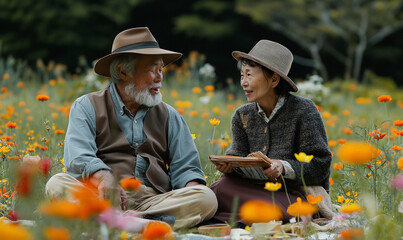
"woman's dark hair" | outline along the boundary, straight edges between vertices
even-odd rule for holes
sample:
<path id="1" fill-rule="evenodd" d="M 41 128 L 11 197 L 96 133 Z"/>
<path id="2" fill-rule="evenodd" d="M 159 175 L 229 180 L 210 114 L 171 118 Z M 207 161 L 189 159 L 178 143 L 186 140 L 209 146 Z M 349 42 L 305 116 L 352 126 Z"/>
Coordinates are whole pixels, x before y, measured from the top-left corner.
<path id="1" fill-rule="evenodd" d="M 243 58 L 242 58 L 238 61 L 237 66 L 238 70 L 240 70 L 242 69 L 242 65 L 248 65 L 252 67 L 256 67 L 257 66 L 261 68 L 263 72 L 266 77 L 267 78 L 271 77 L 274 73 L 273 71 L 262 65 L 249 59 Z M 274 89 L 277 94 L 283 96 L 285 95 L 291 90 L 289 86 L 284 79 L 281 78 L 278 84 Z"/>

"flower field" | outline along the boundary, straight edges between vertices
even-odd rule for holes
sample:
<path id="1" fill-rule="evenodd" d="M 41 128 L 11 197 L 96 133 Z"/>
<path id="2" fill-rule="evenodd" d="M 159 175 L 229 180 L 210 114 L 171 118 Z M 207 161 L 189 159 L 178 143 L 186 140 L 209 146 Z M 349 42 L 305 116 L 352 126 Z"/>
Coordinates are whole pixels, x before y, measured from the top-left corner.
<path id="1" fill-rule="evenodd" d="M 49 177 L 64 170 L 63 159 L 64 136 L 67 126 L 70 105 L 78 96 L 101 89 L 108 84 L 107 80 L 98 77 L 88 68 L 82 67 L 79 74 L 68 74 L 64 66 L 50 62 L 47 66 L 38 60 L 37 68 L 33 70 L 12 58 L 0 59 L 0 239 L 173 239 L 177 236 L 169 226 L 161 225 L 148 226 L 141 232 L 137 229 L 130 229 L 111 220 L 125 217 L 126 221 L 138 221 L 139 226 L 143 225 L 139 218 L 120 215 L 111 202 L 98 200 L 78 190 L 73 194 L 79 204 L 72 204 L 67 201 L 47 202 L 44 196 L 44 186 Z M 332 229 L 339 239 L 401 239 L 403 232 L 403 90 L 396 87 L 392 81 L 369 73 L 367 83 L 361 84 L 336 79 L 328 83 L 322 83 L 320 78 L 316 76 L 297 81 L 300 90 L 297 94 L 308 97 L 315 101 L 323 119 L 328 136 L 329 146 L 333 154 L 330 184 L 330 194 L 332 202 L 339 209 L 335 219 L 341 223 L 340 227 Z M 164 71 L 163 100 L 177 109 L 188 124 L 199 152 L 202 165 L 209 186 L 221 175 L 208 160 L 208 156 L 224 154 L 231 142 L 230 122 L 234 110 L 246 102 L 237 79 L 226 79 L 227 88 L 217 89 L 213 85 L 215 78 L 214 69 L 204 61 L 203 55 L 193 51 L 180 65 L 169 65 Z M 241 206 L 252 224 L 261 218 L 257 206 Z M 302 204 L 293 206 L 294 211 L 300 213 Z M 319 196 L 311 196 L 313 206 Z M 306 232 L 315 231 L 307 227 Z"/>

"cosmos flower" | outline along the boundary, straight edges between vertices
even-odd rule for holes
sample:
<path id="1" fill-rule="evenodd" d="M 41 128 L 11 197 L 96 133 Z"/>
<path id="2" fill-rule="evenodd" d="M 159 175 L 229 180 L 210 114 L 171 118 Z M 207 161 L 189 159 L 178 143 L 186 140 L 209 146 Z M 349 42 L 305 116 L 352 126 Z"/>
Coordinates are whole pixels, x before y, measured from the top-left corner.
<path id="1" fill-rule="evenodd" d="M 274 220 L 279 220 L 282 218 L 283 214 L 281 209 L 276 205 L 272 204 L 272 203 L 260 200 L 249 200 L 242 205 L 239 210 L 239 216 L 245 221 L 249 223 L 264 222 L 268 222 Z"/>
<path id="2" fill-rule="evenodd" d="M 292 204 L 288 207 L 287 212 L 288 213 L 293 216 L 298 217 L 303 216 L 307 216 L 312 215 L 317 212 L 318 209 L 317 206 L 311 204 L 307 202 L 302 201 L 301 198 L 298 197 L 296 202 Z"/>
<path id="3" fill-rule="evenodd" d="M 307 155 L 303 152 L 301 152 L 298 154 L 295 153 L 294 155 L 297 160 L 301 162 L 302 162 L 311 163 L 309 162 L 313 159 L 313 155 Z"/>
<path id="4" fill-rule="evenodd" d="M 387 95 L 382 95 L 378 97 L 378 102 L 388 102 L 392 100 L 391 96 Z"/>

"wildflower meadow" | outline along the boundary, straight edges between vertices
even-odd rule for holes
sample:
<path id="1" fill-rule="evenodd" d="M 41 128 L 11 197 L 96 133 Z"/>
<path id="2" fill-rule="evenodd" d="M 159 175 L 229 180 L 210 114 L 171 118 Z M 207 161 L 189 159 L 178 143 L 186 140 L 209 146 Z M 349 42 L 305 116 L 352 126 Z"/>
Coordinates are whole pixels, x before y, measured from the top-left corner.
<path id="1" fill-rule="evenodd" d="M 0 61 L 0 239 L 179 239 L 189 233 L 197 233 L 197 229 L 190 229 L 174 232 L 168 224 L 146 224 L 138 217 L 121 213 L 113 200 L 100 200 L 95 196 L 81 189 L 73 190 L 69 200 L 48 201 L 45 197 L 45 185 L 50 176 L 60 172 L 65 172 L 63 155 L 64 135 L 67 128 L 69 111 L 72 102 L 81 95 L 104 88 L 109 81 L 98 76 L 88 67 L 82 67 L 77 75 L 68 73 L 65 66 L 53 62 L 45 63 L 38 61 L 35 70 L 10 57 Z M 333 234 L 331 239 L 401 239 L 403 232 L 403 90 L 397 87 L 392 80 L 377 76 L 369 72 L 365 83 L 356 83 L 343 78 L 324 83 L 319 76 L 313 75 L 303 79 L 295 79 L 300 90 L 297 94 L 312 99 L 320 112 L 327 132 L 329 146 L 333 155 L 329 192 L 331 201 L 337 212 L 332 223 L 334 227 L 324 230 Z M 197 52 L 191 52 L 180 65 L 171 64 L 165 68 L 162 92 L 164 101 L 176 108 L 188 124 L 199 152 L 202 165 L 209 186 L 221 176 L 208 159 L 209 155 L 223 155 L 231 143 L 231 117 L 235 109 L 247 102 L 236 79 L 226 79 L 227 87 L 218 89 L 214 85 L 216 78 L 213 67 L 205 61 L 205 57 Z M 240 215 L 251 223 L 275 221 L 283 213 L 275 206 L 257 201 L 240 206 Z M 308 202 L 300 201 L 290 206 L 289 213 L 296 217 L 296 224 L 317 212 L 316 204 L 322 200 L 322 196 L 309 195 Z M 294 238 L 310 238 L 322 230 L 311 227 L 309 219 Z M 119 184 L 129 191 L 134 191 L 140 183 L 127 179 Z M 303 153 L 295 153 L 297 159 L 308 164 L 312 157 Z M 279 235 L 253 239 L 286 239 L 286 231 Z M 269 183 L 265 185 L 268 191 L 277 191 L 280 187 Z"/>

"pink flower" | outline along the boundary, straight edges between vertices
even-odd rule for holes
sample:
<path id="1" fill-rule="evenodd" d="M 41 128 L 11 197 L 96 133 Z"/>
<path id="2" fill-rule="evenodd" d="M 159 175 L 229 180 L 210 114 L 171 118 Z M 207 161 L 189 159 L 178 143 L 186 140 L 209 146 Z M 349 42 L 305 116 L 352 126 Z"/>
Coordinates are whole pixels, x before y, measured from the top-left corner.
<path id="1" fill-rule="evenodd" d="M 105 211 L 101 214 L 99 215 L 98 220 L 99 223 L 104 223 L 107 225 L 111 227 L 117 228 L 125 231 L 134 233 L 142 231 L 147 223 L 151 221 L 151 220 L 144 219 L 138 216 L 132 211 L 128 211 L 124 212 L 124 213 L 116 209 L 110 208 L 109 209 Z"/>
<path id="2" fill-rule="evenodd" d="M 397 189 L 403 190 L 403 173 L 399 173 L 401 174 L 396 175 L 392 181 L 391 182 L 392 186 L 396 188 Z"/>

